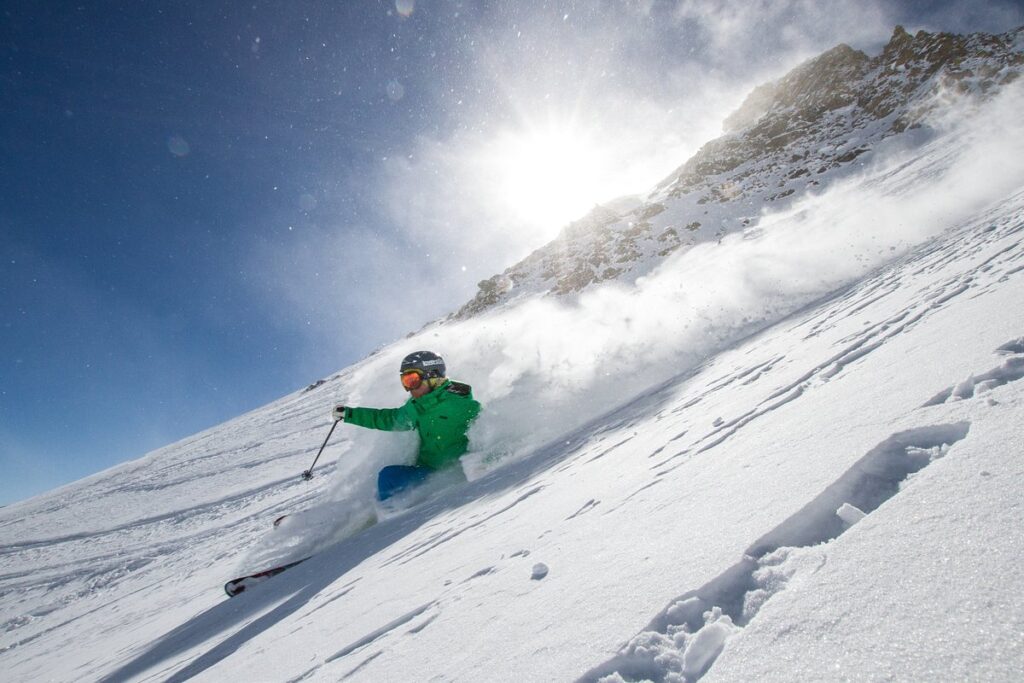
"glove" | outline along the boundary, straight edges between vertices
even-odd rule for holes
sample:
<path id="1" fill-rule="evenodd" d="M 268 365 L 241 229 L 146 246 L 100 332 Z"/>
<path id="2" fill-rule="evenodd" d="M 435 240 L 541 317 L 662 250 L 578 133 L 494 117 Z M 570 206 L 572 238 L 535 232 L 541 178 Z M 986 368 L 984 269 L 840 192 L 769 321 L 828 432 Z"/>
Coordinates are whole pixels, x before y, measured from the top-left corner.
<path id="1" fill-rule="evenodd" d="M 335 406 L 332 412 L 332 417 L 337 421 L 344 421 L 345 417 L 346 410 L 346 406 L 342 405 L 337 405 L 339 406 Z"/>

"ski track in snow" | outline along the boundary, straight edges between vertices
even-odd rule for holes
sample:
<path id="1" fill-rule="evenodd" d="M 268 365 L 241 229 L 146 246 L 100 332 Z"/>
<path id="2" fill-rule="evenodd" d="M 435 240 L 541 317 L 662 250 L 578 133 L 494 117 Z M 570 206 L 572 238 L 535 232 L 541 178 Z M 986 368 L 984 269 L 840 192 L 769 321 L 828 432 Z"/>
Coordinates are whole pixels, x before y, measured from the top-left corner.
<path id="1" fill-rule="evenodd" d="M 809 389 L 832 380 L 845 369 L 879 348 L 896 336 L 910 332 L 916 326 L 960 296 L 977 289 L 979 295 L 991 290 L 992 286 L 1017 271 L 1013 265 L 1024 261 L 1021 239 L 1015 239 L 977 265 L 972 263 L 967 270 L 919 290 L 919 295 L 884 320 L 842 339 L 834 354 L 795 380 L 775 389 L 762 401 L 739 416 L 718 422 L 699 439 L 654 465 L 656 471 L 679 456 L 703 452 L 720 445 L 750 423 L 800 397 Z M 1005 218 L 998 227 L 994 224 L 980 231 L 965 230 L 960 239 L 930 244 L 901 259 L 901 263 L 885 267 L 883 272 L 856 285 L 823 313 L 801 324 L 810 328 L 803 338 L 807 341 L 902 289 L 908 281 L 921 275 L 936 272 L 961 260 L 969 262 L 989 248 L 1024 230 L 1024 226 Z M 674 411 L 683 412 L 737 381 L 746 378 L 744 384 L 754 383 L 769 375 L 772 369 L 787 359 L 783 356 L 748 367 L 695 390 L 699 395 Z M 999 377 L 1009 376 L 1024 370 L 1016 366 L 1011 369 L 1004 369 Z M 980 381 L 992 379 L 986 375 Z"/>
<path id="2" fill-rule="evenodd" d="M 831 542 L 852 526 L 849 518 L 862 519 L 899 492 L 908 478 L 947 453 L 950 446 L 968 435 L 969 423 L 963 422 L 919 428 L 893 435 L 874 448 L 830 486 L 798 512 L 747 548 L 740 561 L 703 586 L 676 599 L 652 621 L 648 627 L 631 641 L 624 652 L 582 676 L 580 682 L 612 680 L 615 674 L 626 680 L 664 680 L 667 673 L 682 674 L 687 682 L 698 680 L 711 667 L 727 641 L 752 619 L 772 595 L 783 589 L 790 576 L 773 570 L 784 563 L 793 550 Z"/>
<path id="3" fill-rule="evenodd" d="M 524 600 L 572 573 L 544 537 L 572 538 L 572 530 L 619 519 L 641 504 L 646 511 L 670 504 L 684 465 L 715 461 L 725 447 L 788 410 L 810 404 L 879 353 L 953 307 L 997 292 L 1008 282 L 1024 277 L 1024 193 L 1019 193 L 973 223 L 929 243 L 844 290 L 727 349 L 650 392 L 538 450 L 534 455 L 391 518 L 229 602 L 207 598 L 223 577 L 223 564 L 238 557 L 237 546 L 223 547 L 220 538 L 259 538 L 274 515 L 317 499 L 317 485 L 299 485 L 289 473 L 308 458 L 322 426 L 295 397 L 178 444 L 179 461 L 152 456 L 42 499 L 34 513 L 39 519 L 96 496 L 138 505 L 139 496 L 151 496 L 155 506 L 129 518 L 111 515 L 109 526 L 83 520 L 70 532 L 48 535 L 43 522 L 0 517 L 6 540 L 0 548 L 1 654 L 16 679 L 43 678 L 53 651 L 85 637 L 92 646 L 120 632 L 122 621 L 148 634 L 137 642 L 120 636 L 118 650 L 77 656 L 67 670 L 80 679 L 182 681 L 201 675 L 216 678 L 240 650 L 261 642 L 280 624 L 301 632 L 326 621 L 345 633 L 320 638 L 318 651 L 280 680 L 377 680 L 410 639 L 426 639 L 450 626 L 447 617 L 496 585 Z M 731 640 L 762 615 L 762 608 L 799 575 L 816 572 L 848 529 L 899 497 L 932 464 L 956 458 L 958 443 L 970 435 L 971 420 L 932 419 L 936 412 L 961 404 L 982 405 L 997 390 L 1024 378 L 1024 337 L 1000 338 L 993 363 L 975 368 L 967 376 L 945 378 L 947 387 L 925 402 L 906 406 L 904 418 L 917 422 L 877 442 L 768 532 L 749 535 L 731 557 L 739 559 L 709 580 L 676 587 L 673 598 L 621 650 L 582 674 L 581 680 L 696 680 L 712 671 Z M 372 614 L 356 624 L 334 622 L 352 602 L 374 591 L 373 571 L 390 578 L 426 565 L 424 558 L 447 568 L 449 578 L 426 593 L 379 599 Z M 529 527 L 499 556 L 453 552 L 519 521 L 517 515 L 543 521 L 545 529 Z M 227 481 L 240 451 L 249 455 L 245 466 L 267 473 L 255 488 Z M 814 358 L 758 342 L 772 335 L 786 335 L 796 343 L 820 343 Z M 171 506 L 155 495 L 202 484 L 211 480 L 184 505 Z M 270 423 L 288 431 L 276 439 L 240 439 L 258 424 L 265 433 Z M 174 627 L 148 614 L 151 609 L 173 611 Z M 144 599 L 150 591 L 164 601 L 151 608 Z"/>

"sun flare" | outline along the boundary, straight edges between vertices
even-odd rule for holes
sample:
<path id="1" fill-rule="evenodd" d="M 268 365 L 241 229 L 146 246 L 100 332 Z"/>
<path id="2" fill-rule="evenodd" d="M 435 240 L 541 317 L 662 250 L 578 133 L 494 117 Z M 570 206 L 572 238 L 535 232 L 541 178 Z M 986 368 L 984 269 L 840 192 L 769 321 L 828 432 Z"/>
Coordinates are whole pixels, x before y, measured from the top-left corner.
<path id="1" fill-rule="evenodd" d="M 500 201 L 521 220 L 549 229 L 556 228 L 582 216 L 596 203 L 608 197 L 601 197 L 601 182 L 603 161 L 598 142 L 586 130 L 566 124 L 552 124 L 544 127 L 508 132 L 502 135 L 495 154 L 496 186 Z"/>

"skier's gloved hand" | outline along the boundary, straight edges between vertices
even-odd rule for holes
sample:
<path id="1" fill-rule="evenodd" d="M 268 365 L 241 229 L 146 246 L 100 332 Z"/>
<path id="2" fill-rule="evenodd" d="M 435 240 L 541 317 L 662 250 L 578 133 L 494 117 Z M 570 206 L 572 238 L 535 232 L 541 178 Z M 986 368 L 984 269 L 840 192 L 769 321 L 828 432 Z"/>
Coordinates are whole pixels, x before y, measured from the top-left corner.
<path id="1" fill-rule="evenodd" d="M 346 406 L 342 405 L 338 405 L 334 407 L 332 413 L 332 417 L 337 421 L 343 421 L 345 418 Z"/>

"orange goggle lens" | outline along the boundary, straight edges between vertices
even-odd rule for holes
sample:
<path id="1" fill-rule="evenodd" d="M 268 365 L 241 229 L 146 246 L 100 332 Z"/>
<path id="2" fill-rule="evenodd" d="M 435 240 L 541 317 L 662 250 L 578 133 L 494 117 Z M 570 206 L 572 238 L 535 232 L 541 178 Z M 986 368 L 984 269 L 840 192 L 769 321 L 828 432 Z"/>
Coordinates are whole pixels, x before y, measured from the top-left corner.
<path id="1" fill-rule="evenodd" d="M 421 373 L 417 371 L 409 371 L 401 374 L 401 382 L 403 387 L 407 390 L 411 390 L 415 389 L 421 385 L 423 381 L 423 377 Z"/>

